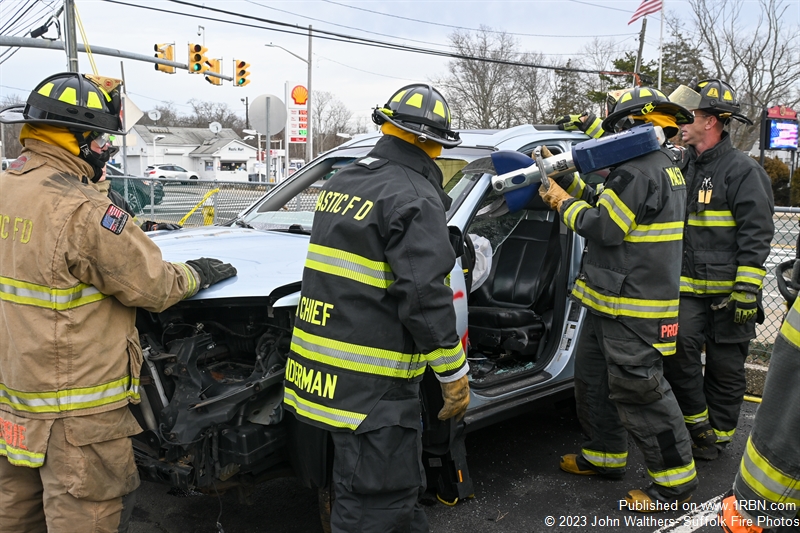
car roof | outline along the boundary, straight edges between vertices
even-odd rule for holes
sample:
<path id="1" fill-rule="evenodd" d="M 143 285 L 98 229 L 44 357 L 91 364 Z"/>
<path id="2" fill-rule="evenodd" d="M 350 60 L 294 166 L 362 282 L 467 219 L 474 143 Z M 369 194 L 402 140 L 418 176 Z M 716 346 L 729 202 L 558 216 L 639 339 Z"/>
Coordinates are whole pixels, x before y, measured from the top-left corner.
<path id="1" fill-rule="evenodd" d="M 474 147 L 496 149 L 505 149 L 502 145 L 526 144 L 530 142 L 534 142 L 539 138 L 559 138 L 567 140 L 583 141 L 589 138 L 582 132 L 567 132 L 559 129 L 554 125 L 534 125 L 526 124 L 504 129 L 491 129 L 457 130 L 462 140 L 462 144 L 457 148 L 465 148 Z M 366 134 L 358 135 L 351 140 L 333 149 L 333 151 L 340 149 L 373 146 L 382 135 L 379 131 Z M 442 154 L 447 155 L 447 149 Z"/>

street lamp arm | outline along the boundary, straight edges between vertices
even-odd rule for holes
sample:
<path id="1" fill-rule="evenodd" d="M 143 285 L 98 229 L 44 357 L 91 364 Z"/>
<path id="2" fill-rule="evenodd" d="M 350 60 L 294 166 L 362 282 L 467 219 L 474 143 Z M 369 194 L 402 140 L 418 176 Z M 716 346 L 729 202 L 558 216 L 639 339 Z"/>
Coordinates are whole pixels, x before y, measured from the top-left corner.
<path id="1" fill-rule="evenodd" d="M 270 44 L 265 44 L 266 47 L 273 47 L 281 49 L 300 60 L 307 64 L 308 64 L 308 60 L 283 47 L 282 46 L 269 43 Z"/>

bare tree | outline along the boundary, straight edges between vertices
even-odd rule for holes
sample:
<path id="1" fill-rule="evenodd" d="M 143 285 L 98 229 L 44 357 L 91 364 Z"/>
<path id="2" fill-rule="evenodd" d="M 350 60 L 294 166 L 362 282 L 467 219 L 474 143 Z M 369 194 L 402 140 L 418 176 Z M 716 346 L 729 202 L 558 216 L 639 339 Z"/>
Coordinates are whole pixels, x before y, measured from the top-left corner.
<path id="1" fill-rule="evenodd" d="M 517 95 L 517 105 L 516 120 L 521 123 L 528 123 L 533 124 L 545 122 L 550 106 L 548 97 L 551 73 L 544 70 L 525 67 L 515 67 L 510 71 L 513 77 L 514 91 Z M 521 58 L 527 63 L 541 64 L 545 61 L 544 56 L 540 53 L 524 53 Z"/>
<path id="2" fill-rule="evenodd" d="M 438 89 L 442 90 L 451 108 L 454 127 L 461 128 L 505 128 L 518 124 L 521 120 L 516 116 L 517 100 L 515 78 L 512 67 L 501 64 L 470 60 L 457 59 L 449 63 L 449 73 L 442 78 L 433 80 Z M 476 33 L 457 31 L 449 36 L 453 50 L 462 55 L 511 61 L 518 59 L 517 42 L 505 32 L 493 32 L 488 27 L 482 26 Z"/>
<path id="3" fill-rule="evenodd" d="M 702 57 L 709 65 L 711 74 L 731 84 L 737 91 L 737 96 L 742 106 L 742 112 L 757 124 L 763 107 L 779 104 L 796 106 L 800 100 L 797 81 L 800 76 L 800 35 L 796 27 L 788 28 L 786 21 L 792 17 L 785 16 L 790 6 L 786 0 L 758 0 L 761 10 L 754 30 L 746 30 L 742 18 L 743 0 L 690 0 L 690 5 L 695 17 L 694 33 L 701 44 L 699 50 Z M 758 127 L 745 127 L 736 122 L 732 125 L 732 140 L 739 149 L 750 149 L 758 134 Z"/>
<path id="4" fill-rule="evenodd" d="M 350 134 L 349 123 L 352 117 L 352 112 L 335 96 L 331 93 L 326 91 L 315 91 L 312 102 L 313 108 L 312 116 L 313 124 L 314 147 L 318 154 L 342 144 L 346 139 L 335 134 L 340 133 Z"/>
<path id="5" fill-rule="evenodd" d="M 175 108 L 175 104 L 170 101 L 157 105 L 152 109 L 160 113 L 160 117 L 158 121 L 151 120 L 146 113 L 136 124 L 145 125 L 158 125 L 177 126 L 182 123 L 183 119 Z"/>
<path id="6" fill-rule="evenodd" d="M 192 106 L 194 114 L 186 117 L 185 126 L 198 127 L 207 127 L 210 122 L 219 122 L 223 128 L 231 128 L 240 133 L 245 126 L 245 121 L 240 117 L 227 104 L 222 102 L 204 101 L 195 99 L 191 99 L 187 102 Z"/>

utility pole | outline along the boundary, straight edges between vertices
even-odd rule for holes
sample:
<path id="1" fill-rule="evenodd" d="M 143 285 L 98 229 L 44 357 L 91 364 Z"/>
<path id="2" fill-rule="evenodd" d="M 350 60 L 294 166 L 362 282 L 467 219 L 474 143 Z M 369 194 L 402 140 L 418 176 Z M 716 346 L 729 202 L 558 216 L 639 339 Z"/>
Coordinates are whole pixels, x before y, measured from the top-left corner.
<path id="1" fill-rule="evenodd" d="M 246 129 L 251 129 L 250 123 L 249 120 L 249 97 L 246 97 L 241 99 L 242 103 L 244 103 L 245 107 L 246 117 Z"/>
<path id="2" fill-rule="evenodd" d="M 67 57 L 67 70 L 70 72 L 79 72 L 78 53 L 75 18 L 75 7 L 74 0 L 64 0 L 65 49 Z"/>
<path id="3" fill-rule="evenodd" d="M 643 47 L 645 40 L 645 36 L 647 20 L 646 15 L 642 20 L 642 26 L 640 31 L 638 52 L 636 60 L 634 69 L 634 73 L 638 75 L 642 64 L 642 59 Z M 636 87 L 636 78 L 634 75 L 633 84 Z"/>
<path id="4" fill-rule="evenodd" d="M 307 131 L 306 154 L 306 164 L 310 162 L 313 158 L 312 124 L 312 26 L 309 24 L 308 31 L 308 54 L 307 65 L 308 69 L 307 80 L 308 89 L 307 108 Z M 287 146 L 287 154 L 288 152 L 288 144 Z"/>

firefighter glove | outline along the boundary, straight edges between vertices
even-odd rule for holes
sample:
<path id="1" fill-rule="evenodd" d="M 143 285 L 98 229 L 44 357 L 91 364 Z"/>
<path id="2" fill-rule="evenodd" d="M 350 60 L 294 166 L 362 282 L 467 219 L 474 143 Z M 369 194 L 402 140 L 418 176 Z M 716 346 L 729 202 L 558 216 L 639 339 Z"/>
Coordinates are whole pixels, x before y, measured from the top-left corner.
<path id="1" fill-rule="evenodd" d="M 733 305 L 735 308 L 734 322 L 738 324 L 743 324 L 755 318 L 757 313 L 757 304 L 756 295 L 749 292 L 735 291 L 730 294 L 729 306 Z"/>
<path id="2" fill-rule="evenodd" d="M 561 205 L 565 201 L 573 197 L 568 193 L 554 180 L 550 179 L 549 188 L 545 189 L 543 185 L 540 185 L 539 192 L 545 203 L 549 205 L 553 210 L 560 212 Z"/>
<path id="3" fill-rule="evenodd" d="M 442 389 L 442 396 L 444 400 L 444 405 L 438 414 L 438 420 L 446 420 L 455 416 L 457 421 L 462 419 L 469 404 L 469 380 L 467 374 L 457 380 L 450 382 L 439 382 Z"/>
<path id="4" fill-rule="evenodd" d="M 541 145 L 540 150 L 541 157 L 544 159 L 552 157 L 553 155 L 549 150 L 546 145 Z"/>
<path id="5" fill-rule="evenodd" d="M 557 120 L 556 124 L 560 130 L 569 131 L 577 131 L 582 130 L 583 123 L 580 117 L 586 116 L 585 112 L 583 115 L 577 114 L 564 115 Z"/>
<path id="6" fill-rule="evenodd" d="M 199 277 L 198 284 L 200 288 L 205 289 L 212 285 L 237 274 L 237 270 L 232 265 L 213 258 L 201 258 L 199 259 L 186 261 L 197 273 Z"/>
<path id="7" fill-rule="evenodd" d="M 180 224 L 170 223 L 162 223 L 151 221 L 145 221 L 140 226 L 142 230 L 146 232 L 150 231 L 167 230 L 175 230 L 183 228 Z"/>

